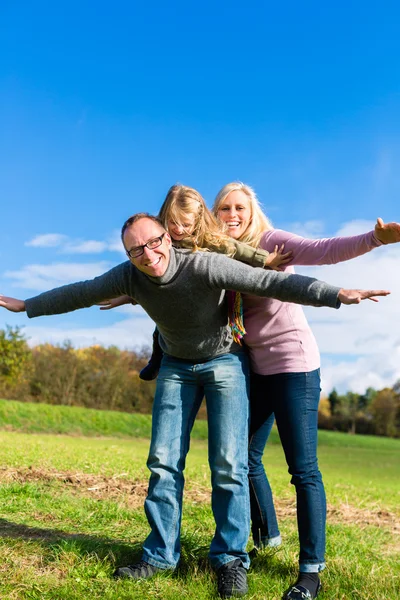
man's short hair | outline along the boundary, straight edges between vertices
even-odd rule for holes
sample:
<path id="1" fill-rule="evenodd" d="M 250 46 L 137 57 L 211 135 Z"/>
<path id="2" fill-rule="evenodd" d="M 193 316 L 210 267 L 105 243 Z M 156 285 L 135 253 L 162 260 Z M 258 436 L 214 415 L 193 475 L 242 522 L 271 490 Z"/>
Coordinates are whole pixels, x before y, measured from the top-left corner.
<path id="1" fill-rule="evenodd" d="M 164 230 L 165 230 L 164 226 L 161 220 L 157 217 L 148 213 L 143 212 L 141 213 L 137 213 L 128 218 L 123 225 L 121 231 L 121 238 L 123 243 L 124 235 L 127 229 L 135 223 L 140 220 L 145 218 L 150 220 L 157 224 Z"/>

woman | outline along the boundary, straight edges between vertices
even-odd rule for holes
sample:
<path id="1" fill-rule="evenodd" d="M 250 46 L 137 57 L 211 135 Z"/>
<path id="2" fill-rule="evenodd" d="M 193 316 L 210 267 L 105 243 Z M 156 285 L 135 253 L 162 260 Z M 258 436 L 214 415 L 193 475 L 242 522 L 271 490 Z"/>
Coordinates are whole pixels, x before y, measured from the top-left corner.
<path id="1" fill-rule="evenodd" d="M 270 488 L 262 462 L 263 452 L 275 418 L 297 498 L 297 516 L 300 546 L 299 576 L 296 583 L 283 595 L 286 600 L 316 598 L 320 587 L 319 573 L 325 566 L 325 539 L 326 501 L 323 483 L 317 460 L 317 432 L 320 389 L 319 354 L 316 342 L 300 306 L 266 298 L 244 297 L 244 322 L 246 330 L 245 343 L 249 349 L 252 368 L 250 392 L 251 402 L 251 417 L 249 447 L 249 475 L 251 502 L 252 534 L 256 547 L 280 545 L 280 535 Z M 263 213 L 253 189 L 239 181 L 223 187 L 216 197 L 213 213 L 223 224 L 227 233 L 236 240 L 267 251 L 272 247 L 285 245 L 285 250 L 293 253 L 292 265 L 333 264 L 359 256 L 383 244 L 400 241 L 400 225 L 395 223 L 385 225 L 379 218 L 374 231 L 358 236 L 317 240 L 309 240 L 281 230 L 275 230 Z M 293 266 L 283 268 L 288 272 L 293 272 Z"/>

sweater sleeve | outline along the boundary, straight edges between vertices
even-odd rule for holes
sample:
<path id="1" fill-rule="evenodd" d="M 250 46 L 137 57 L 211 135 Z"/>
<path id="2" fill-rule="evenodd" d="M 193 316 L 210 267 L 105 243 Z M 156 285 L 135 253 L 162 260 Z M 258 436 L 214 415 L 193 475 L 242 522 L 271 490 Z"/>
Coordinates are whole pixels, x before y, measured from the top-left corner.
<path id="1" fill-rule="evenodd" d="M 132 267 L 129 260 L 104 274 L 91 280 L 71 284 L 59 287 L 29 299 L 25 301 L 27 316 L 31 318 L 39 316 L 65 313 L 91 306 L 103 300 L 117 297 L 126 294 L 132 296 L 133 292 L 129 283 L 130 277 L 129 277 Z"/>
<path id="2" fill-rule="evenodd" d="M 206 250 L 226 255 L 239 261 L 254 267 L 258 267 L 265 268 L 266 260 L 270 253 L 266 250 L 261 248 L 255 248 L 246 243 L 240 242 L 232 238 L 228 238 L 226 241 L 220 244 L 209 244 Z M 193 242 L 191 242 L 190 238 L 185 238 L 178 244 L 181 248 L 193 250 Z"/>
<path id="3" fill-rule="evenodd" d="M 253 267 L 265 268 L 266 260 L 270 253 L 266 250 L 261 248 L 255 248 L 249 245 L 239 241 L 232 239 L 231 241 L 234 248 L 234 252 L 230 255 L 234 259 L 249 265 Z"/>
<path id="4" fill-rule="evenodd" d="M 338 296 L 340 288 L 310 277 L 267 270 L 257 268 L 255 269 L 221 255 L 213 254 L 209 258 L 212 264 L 204 271 L 203 276 L 208 279 L 209 285 L 215 289 L 227 289 L 258 296 L 270 297 L 283 301 L 306 305 L 331 307 L 336 309 L 341 305 Z"/>
<path id="5" fill-rule="evenodd" d="M 367 253 L 382 244 L 375 236 L 373 231 L 361 235 L 331 238 L 315 239 L 309 239 L 278 229 L 266 232 L 261 239 L 260 245 L 265 249 L 270 249 L 277 245 L 285 244 L 285 252 L 292 251 L 294 255 L 289 265 L 302 265 L 306 266 L 315 265 L 325 265 L 334 264 L 352 259 Z"/>

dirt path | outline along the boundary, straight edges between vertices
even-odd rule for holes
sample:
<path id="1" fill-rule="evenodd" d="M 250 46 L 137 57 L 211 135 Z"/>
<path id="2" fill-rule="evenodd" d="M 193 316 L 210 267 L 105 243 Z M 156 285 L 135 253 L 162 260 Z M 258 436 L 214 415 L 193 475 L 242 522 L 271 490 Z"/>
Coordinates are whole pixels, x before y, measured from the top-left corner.
<path id="1" fill-rule="evenodd" d="M 0 483 L 11 482 L 37 482 L 47 484 L 61 483 L 73 493 L 99 499 L 116 500 L 131 508 L 141 508 L 147 493 L 148 480 L 129 480 L 124 473 L 109 477 L 69 471 L 61 472 L 35 468 L 12 468 L 0 467 Z M 359 508 L 353 505 L 343 503 L 339 505 L 328 505 L 328 521 L 332 524 L 356 524 L 360 527 L 375 526 L 389 528 L 393 534 L 400 534 L 400 517 L 392 512 L 378 509 L 370 510 L 363 508 Z M 210 502 L 210 489 L 206 486 L 201 486 L 189 480 L 186 485 L 185 499 L 195 503 Z M 277 514 L 279 518 L 296 517 L 295 498 L 275 498 Z"/>

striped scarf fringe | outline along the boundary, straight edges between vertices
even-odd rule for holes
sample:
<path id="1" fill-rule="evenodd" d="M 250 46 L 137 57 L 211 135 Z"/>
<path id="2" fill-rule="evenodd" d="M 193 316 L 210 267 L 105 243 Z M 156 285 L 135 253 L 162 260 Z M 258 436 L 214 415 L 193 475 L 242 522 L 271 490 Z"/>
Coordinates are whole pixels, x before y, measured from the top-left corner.
<path id="1" fill-rule="evenodd" d="M 240 345 L 242 344 L 242 339 L 246 332 L 244 327 L 243 318 L 243 306 L 242 297 L 239 292 L 228 291 L 228 308 L 229 316 L 228 320 L 232 333 L 234 341 Z"/>

